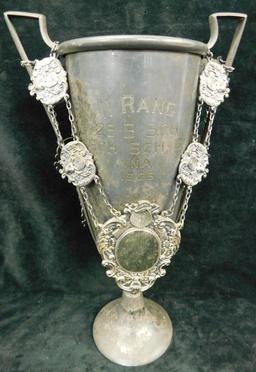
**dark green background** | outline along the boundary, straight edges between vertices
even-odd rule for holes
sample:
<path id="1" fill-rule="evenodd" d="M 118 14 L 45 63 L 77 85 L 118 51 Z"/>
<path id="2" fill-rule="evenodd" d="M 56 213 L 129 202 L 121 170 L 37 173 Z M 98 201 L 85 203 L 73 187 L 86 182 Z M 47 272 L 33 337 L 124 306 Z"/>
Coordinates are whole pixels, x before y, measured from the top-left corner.
<path id="1" fill-rule="evenodd" d="M 256 223 L 255 181 L 256 177 L 256 109 L 255 90 L 256 0 L 239 1 L 165 0 L 119 1 L 115 0 L 61 1 L 55 0 L 1 1 L 0 10 L 18 10 L 38 12 L 47 15 L 49 34 L 52 39 L 61 40 L 82 36 L 109 34 L 151 34 L 187 37 L 204 41 L 208 40 L 208 15 L 217 11 L 235 11 L 249 13 L 248 23 L 235 63 L 236 68 L 231 78 L 231 95 L 218 111 L 212 138 L 210 173 L 206 181 L 196 188 L 190 205 L 180 251 L 175 257 L 165 277 L 157 282 L 147 295 L 164 306 L 171 316 L 174 327 L 174 339 L 171 347 L 161 359 L 146 367 L 135 368 L 136 371 L 211 371 L 256 371 L 256 300 L 256 265 L 255 261 Z M 91 327 L 95 315 L 104 304 L 120 294 L 113 280 L 107 279 L 89 232 L 80 225 L 80 209 L 74 188 L 61 180 L 54 167 L 55 139 L 43 109 L 27 92 L 28 78 L 26 72 L 19 65 L 19 59 L 1 15 L 0 26 L 0 116 L 1 222 L 0 277 L 1 298 L 0 323 L 0 371 L 123 371 L 127 369 L 112 364 L 99 354 L 92 340 Z M 46 56 L 48 51 L 41 41 L 36 21 L 16 21 L 17 26 L 31 59 Z M 222 21 L 220 40 L 215 52 L 224 56 L 233 31 L 233 23 Z"/>

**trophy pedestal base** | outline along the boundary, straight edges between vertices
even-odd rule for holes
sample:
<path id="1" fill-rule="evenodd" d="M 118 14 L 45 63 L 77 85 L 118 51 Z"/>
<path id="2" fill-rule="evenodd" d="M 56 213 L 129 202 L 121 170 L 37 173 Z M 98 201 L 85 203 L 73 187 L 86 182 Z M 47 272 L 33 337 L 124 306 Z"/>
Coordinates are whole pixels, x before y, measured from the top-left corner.
<path id="1" fill-rule="evenodd" d="M 159 305 L 153 301 L 148 299 L 144 299 L 142 293 L 134 295 L 127 292 L 123 292 L 123 296 L 109 303 L 103 307 L 96 317 L 93 327 L 93 335 L 95 343 L 101 353 L 107 358 L 113 362 L 125 366 L 138 366 L 148 364 L 159 358 L 167 349 L 171 342 L 172 336 L 172 323 L 166 311 Z"/>

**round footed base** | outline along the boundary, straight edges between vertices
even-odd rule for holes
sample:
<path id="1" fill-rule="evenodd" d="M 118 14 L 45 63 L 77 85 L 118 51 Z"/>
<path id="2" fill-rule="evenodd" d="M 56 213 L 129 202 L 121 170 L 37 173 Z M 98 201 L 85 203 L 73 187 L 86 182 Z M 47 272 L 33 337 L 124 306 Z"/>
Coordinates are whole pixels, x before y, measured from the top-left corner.
<path id="1" fill-rule="evenodd" d="M 171 342 L 172 336 L 172 326 L 171 321 L 166 311 L 159 305 L 153 301 L 148 299 L 144 299 L 141 293 L 135 296 L 124 291 L 123 297 L 115 300 L 104 306 L 95 319 L 93 327 L 93 335 L 95 343 L 101 353 L 111 361 L 124 366 L 136 366 L 148 364 L 159 358 L 167 349 Z"/>

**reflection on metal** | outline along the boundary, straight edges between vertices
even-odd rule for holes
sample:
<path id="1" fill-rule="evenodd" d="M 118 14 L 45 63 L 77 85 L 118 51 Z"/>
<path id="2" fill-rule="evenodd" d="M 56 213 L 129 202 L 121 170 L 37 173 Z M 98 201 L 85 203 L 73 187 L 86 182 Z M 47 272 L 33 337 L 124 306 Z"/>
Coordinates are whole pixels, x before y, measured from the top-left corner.
<path id="1" fill-rule="evenodd" d="M 60 157 L 59 163 L 61 167 L 59 171 L 62 175 L 63 178 L 67 177 L 69 182 L 76 186 L 82 187 L 87 185 L 92 182 L 95 176 L 96 172 L 96 168 L 94 163 L 93 158 L 86 147 L 82 142 L 78 141 L 71 141 L 66 144 L 61 148 Z"/>
<path id="2" fill-rule="evenodd" d="M 146 364 L 155 360 L 165 352 L 172 339 L 172 325 L 167 313 L 158 305 L 149 300 L 143 300 L 142 292 L 151 287 L 157 279 L 165 274 L 165 267 L 179 248 L 180 230 L 183 226 L 193 185 L 197 184 L 206 175 L 211 132 L 217 106 L 228 93 L 228 77 L 220 71 L 222 67 L 229 72 L 239 44 L 246 20 L 246 15 L 238 13 L 216 13 L 209 17 L 211 36 L 208 44 L 192 40 L 157 36 L 126 35 L 85 38 L 66 41 L 57 46 L 48 36 L 45 17 L 40 14 L 10 11 L 5 13 L 5 19 L 12 37 L 27 70 L 31 76 L 33 70 L 12 21 L 12 16 L 38 19 L 43 40 L 51 49 L 51 56 L 64 55 L 72 104 L 65 91 L 64 98 L 71 128 L 72 141 L 66 143 L 62 138 L 54 106 L 58 100 L 52 100 L 52 91 L 40 98 L 40 85 L 33 79 L 31 90 L 43 103 L 56 135 L 60 158 L 58 163 L 63 176 L 75 185 L 86 217 L 102 258 L 102 263 L 107 269 L 107 275 L 115 278 L 118 286 L 124 290 L 123 297 L 106 305 L 96 317 L 93 330 L 94 340 L 99 349 L 107 358 L 122 365 L 133 366 Z M 218 17 L 231 17 L 239 20 L 225 64 L 217 67 L 210 50 L 218 39 Z M 56 88 L 61 98 L 63 93 L 59 91 L 60 86 L 65 86 L 64 80 L 59 84 L 52 75 L 49 82 L 43 78 L 43 90 L 47 90 L 45 86 Z M 200 139 L 202 105 L 206 106 L 205 135 Z M 198 93 L 199 76 L 203 65 L 201 60 L 209 62 L 202 76 L 199 98 Z"/>
<path id="3" fill-rule="evenodd" d="M 34 66 L 33 71 L 31 75 L 31 84 L 29 85 L 30 95 L 36 95 L 36 99 L 41 101 L 44 105 L 53 105 L 57 103 L 63 99 L 66 93 L 68 88 L 66 75 L 67 75 L 60 62 L 57 58 L 53 57 L 48 57 L 41 60 L 36 60 Z"/>
<path id="4" fill-rule="evenodd" d="M 247 15 L 243 13 L 225 12 L 220 12 L 218 13 L 214 13 L 209 16 L 210 38 L 207 45 L 208 45 L 209 50 L 213 48 L 218 39 L 219 33 L 218 18 L 232 18 L 239 21 L 236 28 L 226 59 L 226 66 L 232 66 L 235 57 L 237 52 L 245 26 L 247 19 Z"/>
<path id="5" fill-rule="evenodd" d="M 225 65 L 216 60 L 210 60 L 206 65 L 200 77 L 200 82 L 199 86 L 200 98 L 207 104 L 212 107 L 217 107 L 223 102 L 225 98 L 229 96 L 230 89 L 228 88 L 229 82 L 228 72 Z"/>
<path id="6" fill-rule="evenodd" d="M 135 293 L 141 291 L 145 291 L 153 285 L 156 279 L 165 275 L 166 271 L 163 267 L 170 264 L 171 258 L 178 250 L 180 241 L 180 233 L 177 225 L 169 218 L 160 216 L 158 206 L 147 201 L 140 201 L 137 203 L 129 204 L 125 207 L 123 216 L 116 218 L 112 218 L 104 224 L 98 238 L 97 246 L 103 259 L 102 263 L 107 269 L 107 276 L 115 278 L 117 284 L 121 289 Z"/>
<path id="7" fill-rule="evenodd" d="M 160 305 L 149 299 L 143 297 L 142 293 L 132 294 L 124 291 L 122 297 L 115 300 L 107 304 L 98 314 L 94 322 L 93 329 L 93 337 L 96 344 L 101 353 L 113 362 L 126 366 L 138 366 L 148 364 L 159 358 L 167 349 L 171 343 L 173 331 L 171 321 L 166 311 Z"/>
<path id="8" fill-rule="evenodd" d="M 188 147 L 182 156 L 181 161 L 179 167 L 179 176 L 182 180 L 187 186 L 194 186 L 200 182 L 201 182 L 202 178 L 206 176 L 208 171 L 207 167 L 209 162 L 208 157 L 208 153 L 206 147 L 200 143 L 196 142 L 192 142 Z"/>

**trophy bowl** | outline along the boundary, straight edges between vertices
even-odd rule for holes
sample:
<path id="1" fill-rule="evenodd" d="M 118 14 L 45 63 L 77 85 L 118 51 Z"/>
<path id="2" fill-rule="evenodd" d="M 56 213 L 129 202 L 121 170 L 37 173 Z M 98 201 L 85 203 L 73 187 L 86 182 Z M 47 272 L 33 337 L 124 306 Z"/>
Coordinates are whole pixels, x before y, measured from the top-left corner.
<path id="1" fill-rule="evenodd" d="M 83 212 L 101 257 L 107 276 L 112 277 L 123 292 L 121 297 L 105 305 L 96 317 L 93 327 L 94 341 L 101 353 L 113 362 L 127 366 L 137 366 L 149 363 L 157 359 L 166 351 L 172 340 L 172 323 L 166 311 L 152 300 L 144 299 L 143 292 L 152 286 L 157 279 L 165 275 L 166 268 L 179 247 L 186 212 L 193 187 L 207 175 L 208 157 L 212 127 L 217 108 L 229 93 L 229 74 L 233 71 L 232 64 L 246 23 L 246 15 L 238 13 L 215 13 L 209 17 L 211 35 L 208 44 L 193 40 L 172 37 L 140 35 L 128 35 L 88 37 L 57 43 L 52 41 L 47 32 L 45 17 L 41 14 L 18 12 L 5 12 L 5 19 L 13 39 L 31 79 L 30 93 L 42 102 L 57 138 L 56 166 L 61 175 L 76 187 Z M 43 40 L 51 49 L 50 56 L 41 60 L 30 61 L 27 56 L 11 20 L 12 16 L 38 19 Z M 226 60 L 214 59 L 211 50 L 218 38 L 218 17 L 230 17 L 239 20 Z M 62 137 L 54 105 L 63 101 L 68 113 L 71 130 L 71 139 Z M 59 59 L 63 61 L 64 69 Z"/>

